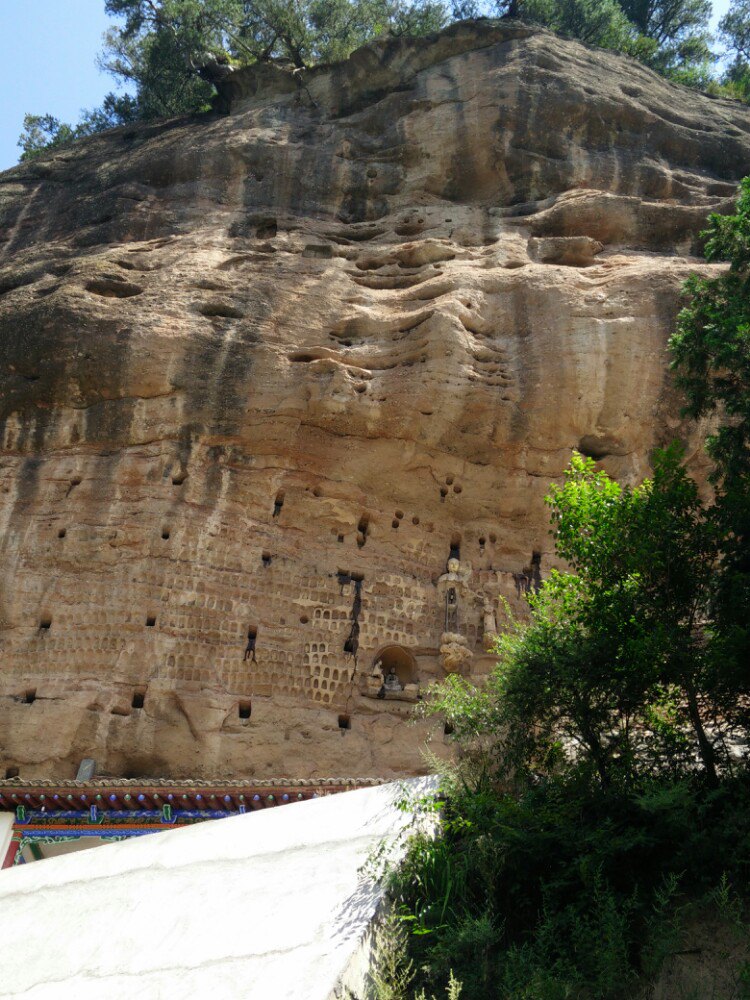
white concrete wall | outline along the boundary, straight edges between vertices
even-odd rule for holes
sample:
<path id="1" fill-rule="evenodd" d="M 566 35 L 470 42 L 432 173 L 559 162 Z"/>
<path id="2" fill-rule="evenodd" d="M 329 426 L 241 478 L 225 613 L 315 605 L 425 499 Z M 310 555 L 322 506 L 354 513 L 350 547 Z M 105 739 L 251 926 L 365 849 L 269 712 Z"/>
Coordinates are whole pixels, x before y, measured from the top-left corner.
<path id="1" fill-rule="evenodd" d="M 0 997 L 22 997 L 26 1000 L 116 1000 L 127 997 L 158 1000 L 328 1000 L 348 970 L 347 985 L 360 989 L 350 968 L 380 902 L 381 890 L 359 869 L 384 838 L 393 839 L 412 819 L 395 807 L 403 786 L 389 785 L 327 797 L 150 836 L 0 872 Z M 413 790 L 430 790 L 435 779 L 416 779 L 403 783 Z"/>
<path id="2" fill-rule="evenodd" d="M 5 858 L 12 839 L 13 827 L 15 817 L 14 813 L 0 812 L 0 867 Z"/>

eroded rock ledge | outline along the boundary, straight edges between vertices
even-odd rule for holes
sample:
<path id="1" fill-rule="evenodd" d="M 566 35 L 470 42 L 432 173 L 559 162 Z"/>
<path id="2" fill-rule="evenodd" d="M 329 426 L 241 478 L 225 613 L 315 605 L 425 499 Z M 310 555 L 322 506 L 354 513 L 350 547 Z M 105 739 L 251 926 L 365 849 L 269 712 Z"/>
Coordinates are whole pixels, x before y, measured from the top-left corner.
<path id="1" fill-rule="evenodd" d="M 223 94 L 231 114 L 114 130 L 0 175 L 0 721 L 2 768 L 19 768 L 22 777 L 71 776 L 81 756 L 96 757 L 101 772 L 118 776 L 395 774 L 419 772 L 425 727 L 406 725 L 415 688 L 455 668 L 479 678 L 493 662 L 485 650 L 500 595 L 515 603 L 552 565 L 543 495 L 577 446 L 624 480 L 644 476 L 653 445 L 683 436 L 698 467 L 701 449 L 681 425 L 666 373 L 665 347 L 685 276 L 699 267 L 697 235 L 710 211 L 727 209 L 750 162 L 749 109 L 674 87 L 634 62 L 512 22 L 479 22 L 419 42 L 392 40 L 366 47 L 346 63 L 294 77 L 272 69 L 234 74 Z M 371 674 L 378 661 L 410 694 L 382 698 Z"/>

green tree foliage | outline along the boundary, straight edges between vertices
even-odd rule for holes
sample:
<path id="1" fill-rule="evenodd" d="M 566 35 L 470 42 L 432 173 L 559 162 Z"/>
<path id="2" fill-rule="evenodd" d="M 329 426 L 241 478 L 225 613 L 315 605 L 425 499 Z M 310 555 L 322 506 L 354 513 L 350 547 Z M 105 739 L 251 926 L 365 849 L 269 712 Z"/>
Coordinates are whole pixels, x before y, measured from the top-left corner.
<path id="1" fill-rule="evenodd" d="M 726 739 L 746 732 L 744 711 L 737 706 L 736 670 L 715 652 L 706 617 L 716 554 L 715 529 L 702 508 L 695 485 L 681 465 L 676 448 L 656 455 L 654 476 L 636 488 L 622 488 L 589 460 L 575 454 L 562 487 L 553 487 L 550 494 L 557 553 L 572 567 L 569 573 L 553 571 L 539 592 L 529 597 L 529 622 L 512 621 L 498 642 L 499 665 L 481 692 L 456 680 L 443 689 L 432 709 L 445 713 L 459 735 L 481 737 L 484 754 L 491 748 L 491 767 L 525 779 L 539 773 L 576 770 L 595 776 L 602 785 L 634 786 L 648 776 L 686 773 L 698 759 L 710 783 L 717 784 L 717 766 L 730 767 Z"/>
<path id="2" fill-rule="evenodd" d="M 711 0 L 105 0 L 105 10 L 117 21 L 107 34 L 100 65 L 128 88 L 133 97 L 108 95 L 102 108 L 86 114 L 76 126 L 51 120 L 50 116 L 29 116 L 19 142 L 25 158 L 98 130 L 137 119 L 146 120 L 204 111 L 210 108 L 215 84 L 238 66 L 271 59 L 301 69 L 316 63 L 343 60 L 357 47 L 381 35 L 420 35 L 438 30 L 452 20 L 484 16 L 515 16 L 592 44 L 633 55 L 659 71 L 691 86 L 715 89 L 707 28 Z M 743 97 L 750 92 L 744 60 L 738 56 L 731 81 L 727 76 L 725 92 Z"/>
<path id="3" fill-rule="evenodd" d="M 448 21 L 448 8 L 439 0 L 105 0 L 105 10 L 120 22 L 107 33 L 100 65 L 130 90 L 132 96 L 108 95 L 101 108 L 85 113 L 77 125 L 62 123 L 48 115 L 27 116 L 19 143 L 23 159 L 109 127 L 129 122 L 206 111 L 211 107 L 215 84 L 238 66 L 272 60 L 301 69 L 313 64 L 344 59 L 356 48 L 379 35 L 418 35 L 441 29 Z"/>
<path id="4" fill-rule="evenodd" d="M 28 114 L 24 116 L 23 129 L 17 145 L 23 150 L 20 159 L 24 161 L 35 158 L 45 151 L 69 144 L 79 138 L 99 132 L 130 121 L 136 120 L 138 116 L 138 109 L 135 101 L 128 95 L 117 95 L 110 93 L 105 98 L 101 106 L 91 111 L 84 111 L 78 125 L 72 125 L 60 121 L 51 115 L 36 115 Z"/>
<path id="5" fill-rule="evenodd" d="M 638 56 L 651 52 L 652 48 L 640 35 L 634 24 L 630 21 L 617 0 L 518 0 L 518 16 L 533 23 L 538 23 L 567 36 L 578 39 L 586 43 Z"/>
<path id="6" fill-rule="evenodd" d="M 452 11 L 454 17 L 511 16 L 542 25 L 562 34 L 588 43 L 634 56 L 659 72 L 689 86 L 701 87 L 716 86 L 711 72 L 715 58 L 709 49 L 711 38 L 707 28 L 711 12 L 711 0 L 483 0 L 454 0 Z"/>
<path id="7" fill-rule="evenodd" d="M 550 777 L 509 794 L 500 788 L 471 783 L 464 766 L 443 781 L 445 799 L 440 833 L 437 838 L 413 838 L 404 864 L 390 874 L 390 889 L 396 909 L 409 931 L 408 958 L 417 970 L 416 985 L 436 995 L 452 974 L 462 983 L 462 1000 L 621 1000 L 652 995 L 647 985 L 658 975 L 665 958 L 685 950 L 684 927 L 699 919 L 724 922 L 727 941 L 747 941 L 747 867 L 750 862 L 750 787 L 745 775 L 726 781 L 710 793 L 687 780 L 652 783 L 631 793 L 592 787 L 567 777 Z M 739 961 L 734 970 L 738 997 L 742 996 L 743 971 Z"/>
<path id="8" fill-rule="evenodd" d="M 247 63 L 265 59 L 289 59 L 297 68 L 344 58 L 356 47 L 384 32 L 418 34 L 440 29 L 447 21 L 447 8 L 437 0 L 269 0 L 106 0 L 106 12 L 124 19 L 124 25 L 110 32 L 109 45 L 119 59 L 118 49 L 124 44 L 144 49 L 162 34 L 170 39 L 172 58 L 195 73 L 216 60 L 226 65 L 231 60 Z M 130 55 L 130 60 L 136 68 L 135 83 L 139 82 L 138 63 Z M 114 63 L 115 72 L 127 71 L 127 65 Z"/>
<path id="9" fill-rule="evenodd" d="M 750 102 L 750 3 L 746 0 L 733 0 L 726 14 L 719 23 L 719 34 L 732 60 L 723 77 L 722 82 L 728 95 Z"/>
<path id="10" fill-rule="evenodd" d="M 678 317 L 678 328 L 671 341 L 676 380 L 688 399 L 687 414 L 695 419 L 709 417 L 716 425 L 707 442 L 708 451 L 715 464 L 712 480 L 717 493 L 711 516 L 719 541 L 720 562 L 713 580 L 712 607 L 716 622 L 714 638 L 718 654 L 727 665 L 737 664 L 736 684 L 740 684 L 750 662 L 750 179 L 744 179 L 735 214 L 711 216 L 704 237 L 706 258 L 711 262 L 727 261 L 730 265 L 715 278 L 691 277 L 686 286 L 691 301 Z"/>

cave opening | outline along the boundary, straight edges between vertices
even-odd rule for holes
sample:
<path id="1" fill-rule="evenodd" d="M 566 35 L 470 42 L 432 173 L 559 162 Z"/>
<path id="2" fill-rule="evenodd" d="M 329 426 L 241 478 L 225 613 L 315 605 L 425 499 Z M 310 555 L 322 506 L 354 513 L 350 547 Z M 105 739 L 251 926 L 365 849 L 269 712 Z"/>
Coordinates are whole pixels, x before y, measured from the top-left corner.
<path id="1" fill-rule="evenodd" d="M 370 516 L 366 513 L 361 516 L 357 526 L 357 544 L 361 549 L 366 543 L 370 527 Z"/>
<path id="2" fill-rule="evenodd" d="M 380 664 L 380 668 L 384 678 L 393 671 L 396 675 L 402 688 L 409 684 L 417 683 L 418 679 L 417 666 L 414 655 L 406 648 L 397 644 L 389 644 L 381 649 L 374 658 L 374 664 Z"/>

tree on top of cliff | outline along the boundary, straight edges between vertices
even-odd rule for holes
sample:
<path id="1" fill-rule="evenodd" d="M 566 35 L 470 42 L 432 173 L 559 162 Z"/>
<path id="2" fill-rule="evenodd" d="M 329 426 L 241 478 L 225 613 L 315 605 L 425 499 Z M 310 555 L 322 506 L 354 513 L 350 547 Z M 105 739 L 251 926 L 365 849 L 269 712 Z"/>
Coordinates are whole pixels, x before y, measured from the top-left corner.
<path id="1" fill-rule="evenodd" d="M 287 59 L 298 68 L 345 58 L 357 47 L 381 33 L 418 34 L 439 29 L 447 22 L 448 10 L 439 0 L 290 0 L 124 0 L 104 0 L 107 13 L 124 18 L 124 26 L 113 29 L 108 38 L 104 65 L 118 74 L 127 76 L 127 67 L 107 62 L 108 51 L 116 52 L 123 43 L 147 48 L 155 37 L 164 36 L 170 39 L 176 57 L 191 71 L 200 70 L 206 56 L 245 64 L 268 59 Z M 140 77 L 131 77 L 138 85 Z"/>
<path id="2" fill-rule="evenodd" d="M 346 58 L 355 48 L 382 34 L 414 36 L 441 29 L 449 19 L 448 7 L 440 0 L 105 0 L 105 11 L 121 21 L 106 34 L 100 66 L 133 91 L 135 96 L 108 94 L 101 108 L 85 113 L 77 125 L 66 124 L 48 115 L 27 115 L 19 144 L 24 160 L 83 136 L 134 120 L 147 120 L 209 110 L 214 91 L 212 85 L 231 72 L 235 65 L 247 65 L 259 61 L 275 61 L 299 68 Z"/>
<path id="3" fill-rule="evenodd" d="M 216 83 L 233 71 L 234 66 L 274 60 L 301 69 L 313 64 L 341 60 L 362 44 L 383 34 L 416 36 L 438 30 L 453 19 L 490 14 L 523 18 L 582 41 L 633 55 L 659 71 L 691 85 L 704 86 L 710 81 L 710 56 L 706 27 L 711 0 L 105 0 L 105 11 L 120 21 L 107 33 L 100 65 L 130 89 L 133 96 L 108 94 L 102 107 L 86 113 L 77 125 L 66 124 L 44 115 L 27 116 L 19 143 L 26 159 L 82 136 L 133 120 L 146 120 L 208 110 Z"/>

